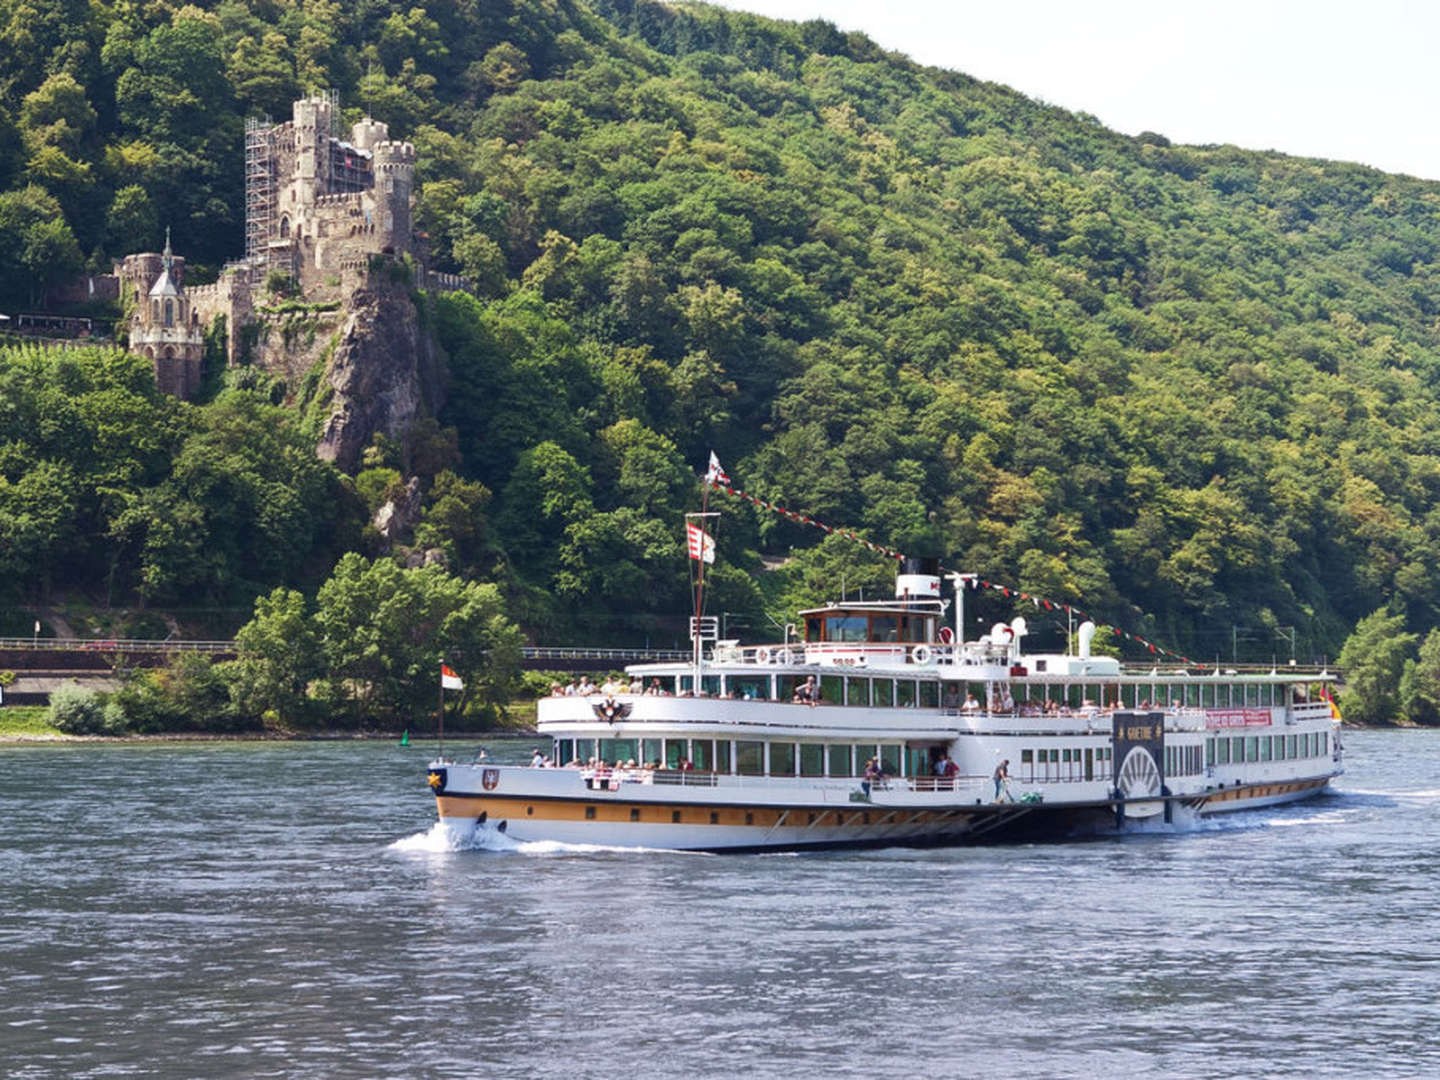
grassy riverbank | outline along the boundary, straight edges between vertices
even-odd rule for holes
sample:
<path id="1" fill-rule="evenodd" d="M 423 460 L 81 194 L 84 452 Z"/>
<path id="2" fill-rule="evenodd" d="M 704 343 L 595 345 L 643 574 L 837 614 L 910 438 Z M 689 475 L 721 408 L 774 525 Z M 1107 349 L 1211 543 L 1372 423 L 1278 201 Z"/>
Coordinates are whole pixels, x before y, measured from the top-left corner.
<path id="1" fill-rule="evenodd" d="M 0 739 L 13 738 L 68 738 L 65 734 L 50 724 L 48 719 L 49 709 L 45 706 L 12 706 L 0 710 Z"/>
<path id="2" fill-rule="evenodd" d="M 49 708 L 45 706 L 13 706 L 0 709 L 0 740 L 107 738 L 107 736 L 69 736 L 49 723 Z M 536 701 L 522 700 L 506 705 L 503 726 L 480 732 L 473 732 L 447 722 L 447 737 L 457 739 L 507 737 L 525 738 L 533 732 L 536 721 Z M 155 733 L 157 738 L 244 739 L 265 738 L 358 738 L 399 739 L 399 732 L 378 732 L 358 733 L 348 729 L 319 730 L 285 733 L 268 732 L 226 733 L 187 732 L 183 733 Z M 410 738 L 417 740 L 435 738 L 434 717 L 425 717 L 421 726 L 410 729 Z M 118 739 L 136 738 L 132 735 L 111 736 Z"/>

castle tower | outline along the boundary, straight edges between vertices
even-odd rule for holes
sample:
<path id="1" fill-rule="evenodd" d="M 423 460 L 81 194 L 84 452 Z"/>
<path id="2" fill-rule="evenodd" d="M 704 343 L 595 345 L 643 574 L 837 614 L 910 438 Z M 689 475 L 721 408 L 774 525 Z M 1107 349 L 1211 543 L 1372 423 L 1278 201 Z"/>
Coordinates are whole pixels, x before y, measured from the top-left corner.
<path id="1" fill-rule="evenodd" d="M 374 145 L 374 192 L 379 220 L 382 250 L 387 248 L 398 254 L 409 252 L 412 247 L 412 228 L 410 206 L 414 180 L 415 150 L 410 142 L 384 141 Z"/>
<path id="2" fill-rule="evenodd" d="M 188 399 L 198 391 L 203 357 L 203 337 L 198 319 L 183 291 L 181 272 L 172 253 L 168 227 L 165 248 L 160 258 L 160 273 L 147 288 L 143 287 L 156 258 L 152 253 L 127 257 L 124 275 L 137 289 L 137 304 L 130 323 L 129 350 L 151 360 L 158 388 L 163 392 Z"/>
<path id="3" fill-rule="evenodd" d="M 329 149 L 333 111 L 332 101 L 325 97 L 312 96 L 294 102 L 292 110 L 295 154 L 295 171 L 296 197 L 302 207 L 312 206 L 317 195 L 328 193 L 330 156 Z"/>
<path id="4" fill-rule="evenodd" d="M 367 116 L 352 126 L 352 142 L 356 149 L 365 152 L 372 152 L 376 145 L 389 139 L 387 124 Z"/>

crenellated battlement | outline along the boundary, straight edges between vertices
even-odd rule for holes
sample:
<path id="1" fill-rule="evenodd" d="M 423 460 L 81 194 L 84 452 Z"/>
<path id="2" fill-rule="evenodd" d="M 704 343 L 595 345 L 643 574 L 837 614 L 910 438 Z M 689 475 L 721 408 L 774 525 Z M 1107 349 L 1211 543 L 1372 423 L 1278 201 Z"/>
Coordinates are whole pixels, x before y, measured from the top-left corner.
<path id="1" fill-rule="evenodd" d="M 314 199 L 314 204 L 317 208 L 334 207 L 362 208 L 367 193 L 357 191 L 344 193 L 319 195 Z"/>

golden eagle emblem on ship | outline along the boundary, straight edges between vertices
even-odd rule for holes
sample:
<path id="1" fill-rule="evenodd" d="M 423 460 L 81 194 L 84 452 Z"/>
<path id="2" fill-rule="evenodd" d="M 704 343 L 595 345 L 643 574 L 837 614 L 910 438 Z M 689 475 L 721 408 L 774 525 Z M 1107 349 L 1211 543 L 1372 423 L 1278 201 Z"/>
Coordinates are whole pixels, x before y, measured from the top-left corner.
<path id="1" fill-rule="evenodd" d="M 633 707 L 631 703 L 621 703 L 616 701 L 611 697 L 606 697 L 602 702 L 591 704 L 596 717 L 611 723 L 627 718 L 631 713 Z"/>

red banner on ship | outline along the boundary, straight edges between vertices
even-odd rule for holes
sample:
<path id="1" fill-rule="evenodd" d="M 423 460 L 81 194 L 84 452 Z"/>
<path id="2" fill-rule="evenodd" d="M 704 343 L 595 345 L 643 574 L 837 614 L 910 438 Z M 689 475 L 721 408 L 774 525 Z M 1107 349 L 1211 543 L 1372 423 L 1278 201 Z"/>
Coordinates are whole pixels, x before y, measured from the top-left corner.
<path id="1" fill-rule="evenodd" d="M 1271 710 L 1263 708 L 1242 708 L 1240 709 L 1206 709 L 1205 714 L 1208 727 L 1233 727 L 1271 724 Z"/>

